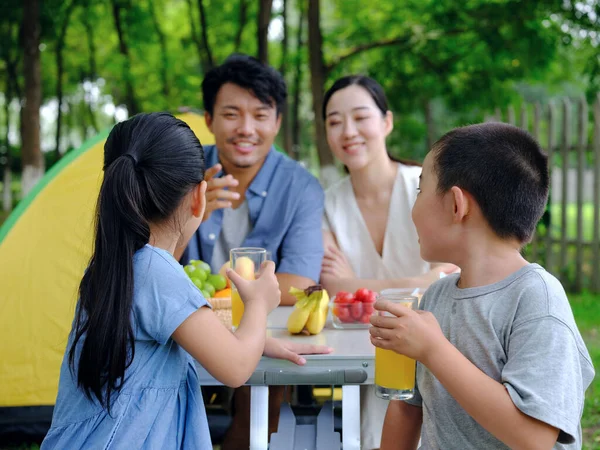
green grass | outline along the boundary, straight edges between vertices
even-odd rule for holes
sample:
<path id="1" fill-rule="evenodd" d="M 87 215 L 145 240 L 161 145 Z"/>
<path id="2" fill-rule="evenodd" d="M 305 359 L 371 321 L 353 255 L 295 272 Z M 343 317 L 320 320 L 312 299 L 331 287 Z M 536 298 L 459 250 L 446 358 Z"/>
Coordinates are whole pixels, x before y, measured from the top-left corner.
<path id="1" fill-rule="evenodd" d="M 586 294 L 572 295 L 569 296 L 571 304 L 576 321 L 592 359 L 596 372 L 600 371 L 600 295 L 585 293 Z M 582 418 L 583 438 L 583 449 L 588 450 L 600 450 L 600 376 L 597 375 L 586 392 L 586 396 L 584 413 Z"/>
<path id="2" fill-rule="evenodd" d="M 582 210 L 583 237 L 585 241 L 592 241 L 593 237 L 593 217 L 594 209 L 592 203 L 584 203 Z M 566 235 L 568 239 L 577 239 L 577 205 L 572 203 L 567 205 L 567 220 Z M 552 204 L 550 209 L 551 221 L 551 231 L 554 238 L 559 239 L 562 234 L 561 226 L 562 204 Z"/>

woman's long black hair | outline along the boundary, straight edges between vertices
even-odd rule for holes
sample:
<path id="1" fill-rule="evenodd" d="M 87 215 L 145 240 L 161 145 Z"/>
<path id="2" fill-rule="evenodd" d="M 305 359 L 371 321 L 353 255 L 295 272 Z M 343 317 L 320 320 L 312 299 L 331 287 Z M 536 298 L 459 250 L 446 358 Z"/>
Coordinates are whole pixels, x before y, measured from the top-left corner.
<path id="1" fill-rule="evenodd" d="M 77 383 L 90 400 L 94 397 L 110 412 L 111 394 L 122 389 L 126 370 L 134 359 L 134 334 L 132 324 L 133 286 L 133 259 L 135 252 L 148 243 L 150 235 L 150 223 L 163 223 L 177 219 L 173 216 L 186 194 L 203 180 L 205 165 L 203 149 L 198 139 L 186 123 L 166 113 L 139 114 L 113 127 L 104 147 L 104 176 L 96 208 L 94 251 L 79 288 L 79 300 L 74 327 L 74 337 L 69 353 L 70 369 L 74 371 L 78 343 L 81 348 L 77 369 Z"/>
<path id="2" fill-rule="evenodd" d="M 366 90 L 373 99 L 376 105 L 384 117 L 387 113 L 389 109 L 387 99 L 384 91 L 381 85 L 376 81 L 369 77 L 361 75 L 349 75 L 338 79 L 334 83 L 325 93 L 322 108 L 322 117 L 324 121 L 326 117 L 326 111 L 327 105 L 334 93 L 352 85 L 357 85 Z M 407 159 L 393 157 L 388 150 L 388 157 L 392 160 L 405 165 L 414 166 L 422 166 L 418 162 Z"/>

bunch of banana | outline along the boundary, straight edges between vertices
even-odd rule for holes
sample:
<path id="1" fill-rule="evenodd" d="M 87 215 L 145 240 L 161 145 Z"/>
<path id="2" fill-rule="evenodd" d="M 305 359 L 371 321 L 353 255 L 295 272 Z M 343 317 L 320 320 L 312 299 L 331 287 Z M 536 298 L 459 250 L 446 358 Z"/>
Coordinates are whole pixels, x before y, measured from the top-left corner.
<path id="1" fill-rule="evenodd" d="M 288 318 L 287 325 L 288 331 L 293 334 L 301 333 L 305 329 L 311 334 L 319 334 L 324 327 L 327 317 L 329 300 L 329 296 L 326 290 L 320 285 L 314 285 L 303 290 L 291 287 L 289 292 L 296 297 L 297 301 L 294 309 Z"/>

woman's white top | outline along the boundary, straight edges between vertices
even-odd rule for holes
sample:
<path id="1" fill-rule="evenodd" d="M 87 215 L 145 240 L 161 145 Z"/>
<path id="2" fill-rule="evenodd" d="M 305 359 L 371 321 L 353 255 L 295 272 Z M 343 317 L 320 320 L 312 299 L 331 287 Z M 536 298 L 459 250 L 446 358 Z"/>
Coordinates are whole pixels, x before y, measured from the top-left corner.
<path id="1" fill-rule="evenodd" d="M 358 278 L 369 279 L 393 279 L 421 275 L 430 270 L 430 265 L 421 258 L 416 230 L 411 218 L 411 211 L 416 199 L 421 167 L 399 164 L 390 202 L 388 218 L 381 256 L 376 249 L 356 200 L 350 177 L 346 177 L 327 189 L 325 197 L 325 210 L 323 224 L 323 229 L 332 232 L 340 248 L 346 256 Z"/>

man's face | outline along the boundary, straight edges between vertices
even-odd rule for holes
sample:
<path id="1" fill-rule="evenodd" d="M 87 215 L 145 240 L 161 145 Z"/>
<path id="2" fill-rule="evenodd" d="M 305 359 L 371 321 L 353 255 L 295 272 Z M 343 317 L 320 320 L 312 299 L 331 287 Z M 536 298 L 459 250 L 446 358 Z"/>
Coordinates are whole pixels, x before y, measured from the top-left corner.
<path id="1" fill-rule="evenodd" d="M 264 104 L 249 91 L 232 83 L 226 83 L 220 89 L 216 97 L 212 116 L 205 112 L 205 117 L 207 125 L 215 137 L 215 141 L 221 161 L 225 167 L 250 168 L 262 164 L 268 153 L 280 128 L 281 118 L 277 113 L 275 105 Z"/>

